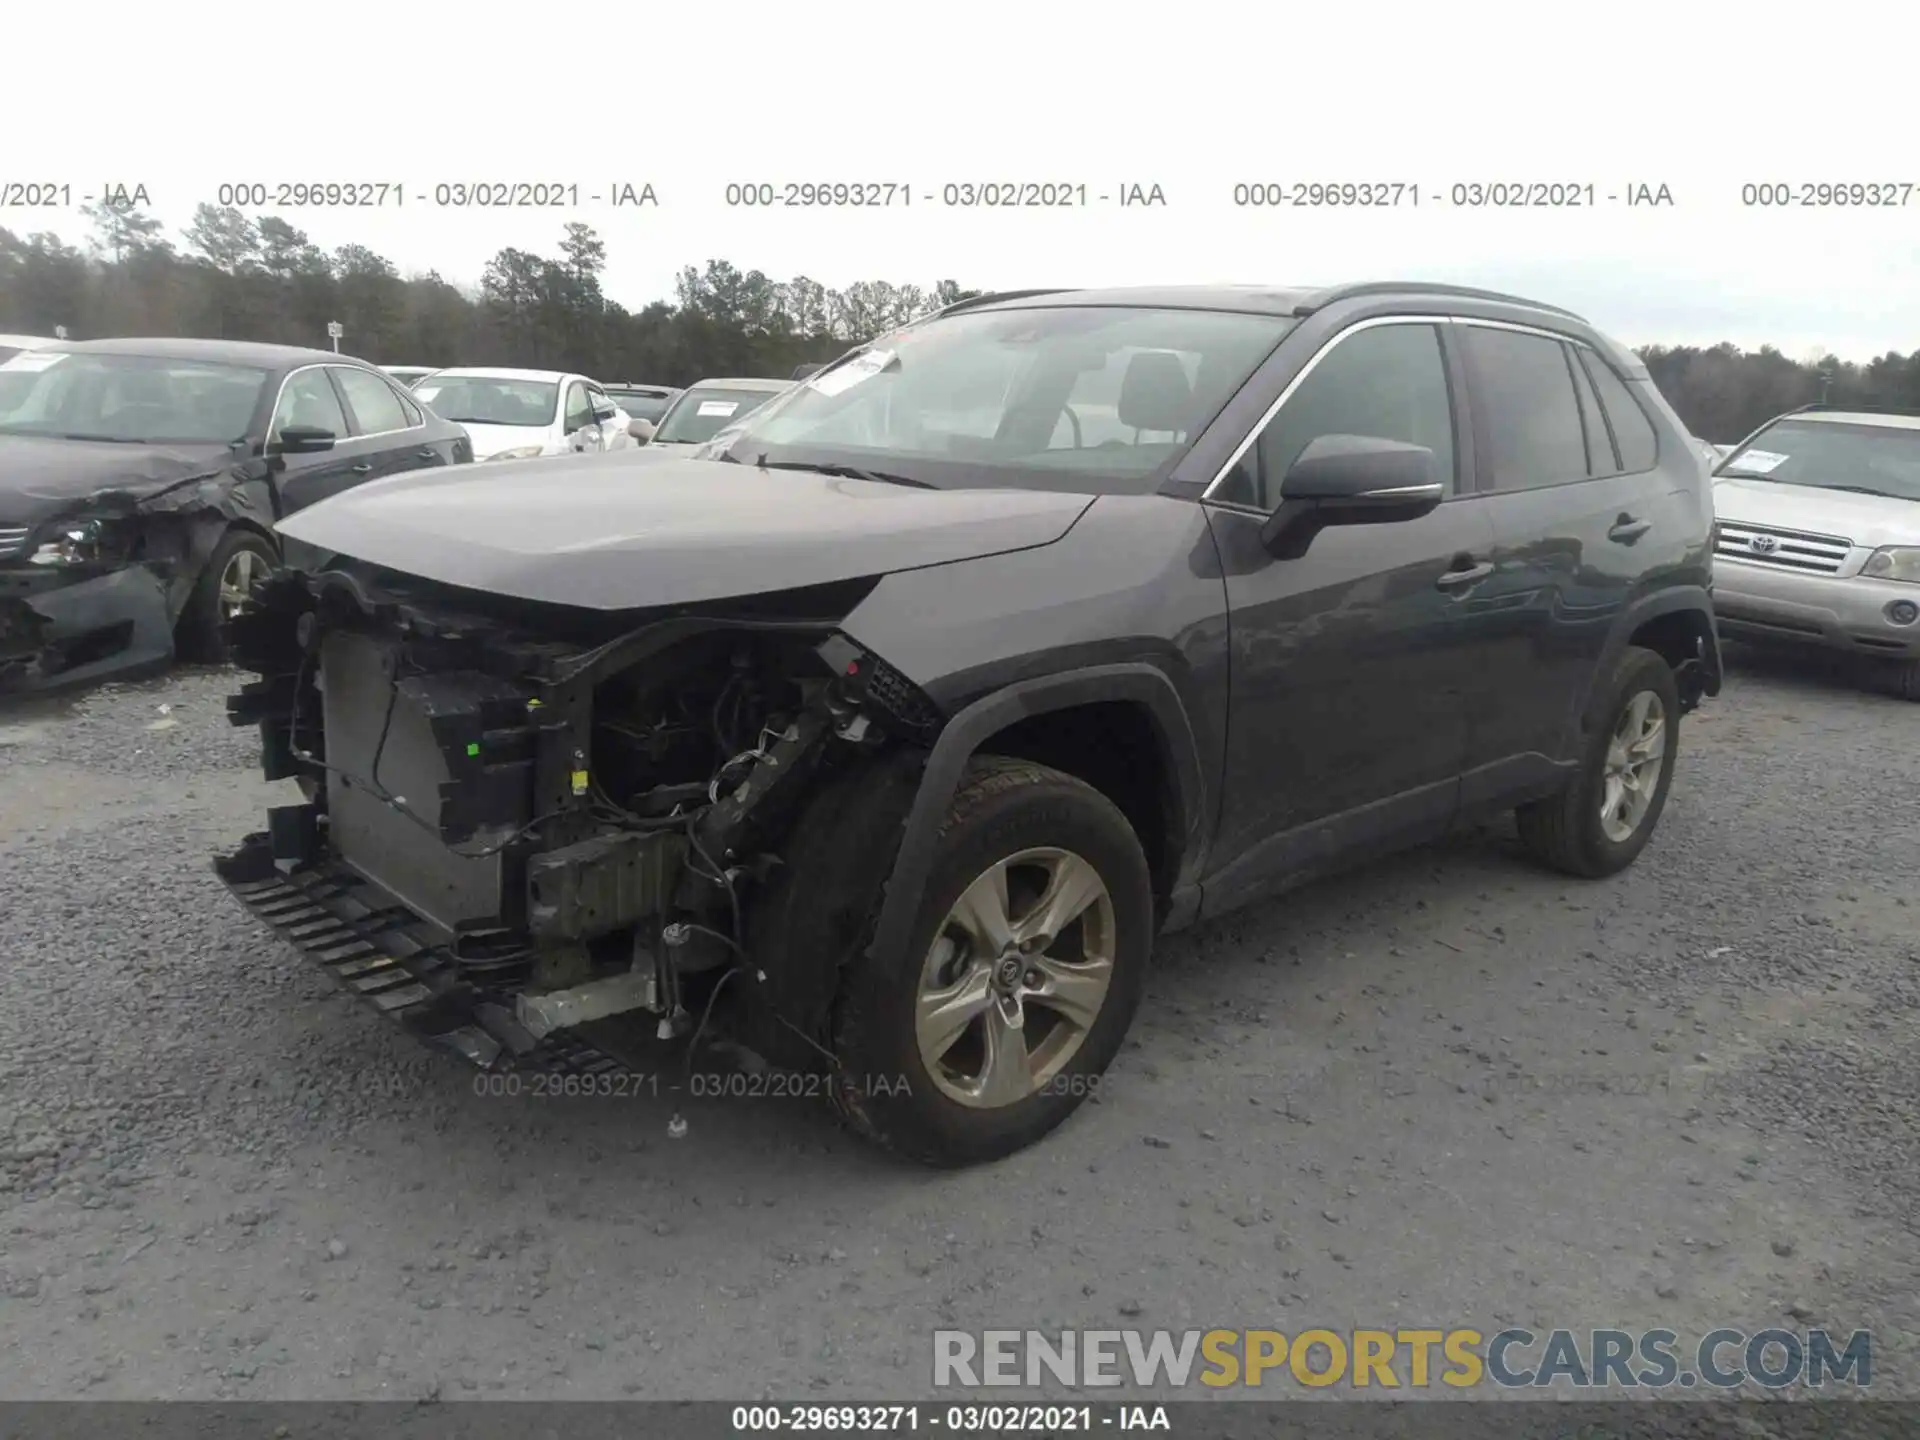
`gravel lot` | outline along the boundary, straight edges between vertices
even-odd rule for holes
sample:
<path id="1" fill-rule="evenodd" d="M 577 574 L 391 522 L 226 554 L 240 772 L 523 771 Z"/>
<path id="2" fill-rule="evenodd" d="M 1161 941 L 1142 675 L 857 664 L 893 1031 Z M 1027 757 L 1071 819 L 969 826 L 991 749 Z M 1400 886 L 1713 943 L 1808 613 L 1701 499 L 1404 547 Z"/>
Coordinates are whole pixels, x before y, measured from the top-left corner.
<path id="1" fill-rule="evenodd" d="M 111 1398 L 867 1398 L 926 1394 L 935 1326 L 1666 1326 L 1691 1337 L 1720 1325 L 1872 1327 L 1878 1393 L 1920 1395 L 1920 1020 L 1920 708 L 1805 672 L 1749 662 L 1684 730 L 1677 786 L 1654 844 L 1627 876 L 1587 886 L 1527 868 L 1498 827 L 1315 887 L 1167 943 L 1141 1024 L 1103 1096 L 1045 1145 L 994 1168 L 947 1176 L 894 1167 L 802 1100 L 544 1099 L 477 1095 L 472 1073 L 389 1030 L 244 915 L 209 873 L 208 853 L 254 826 L 271 789 L 254 778 L 254 737 L 224 724 L 231 675 L 204 671 L 0 714 L 0 1396 Z M 692 1122 L 683 1140 L 666 1135 L 677 1103 Z"/>

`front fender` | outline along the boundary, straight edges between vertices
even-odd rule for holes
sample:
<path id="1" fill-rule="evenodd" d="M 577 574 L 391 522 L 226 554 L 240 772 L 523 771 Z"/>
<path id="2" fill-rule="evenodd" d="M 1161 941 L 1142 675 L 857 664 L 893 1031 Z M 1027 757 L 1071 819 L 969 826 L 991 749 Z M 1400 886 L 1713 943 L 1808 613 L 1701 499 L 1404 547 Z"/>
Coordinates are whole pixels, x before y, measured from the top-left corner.
<path id="1" fill-rule="evenodd" d="M 1147 663 L 1119 663 L 1079 669 L 1017 682 L 973 701 L 955 714 L 940 731 L 926 763 L 887 884 L 872 944 L 879 954 L 898 954 L 907 946 L 918 905 L 933 864 L 937 832 L 953 800 L 969 761 L 992 735 L 1027 717 L 1093 703 L 1129 702 L 1145 708 L 1162 748 L 1168 774 L 1171 829 L 1180 850 L 1167 926 L 1178 926 L 1197 908 L 1198 891 L 1193 882 L 1204 859 L 1203 818 L 1209 813 L 1198 741 L 1176 688 L 1163 671 Z"/>

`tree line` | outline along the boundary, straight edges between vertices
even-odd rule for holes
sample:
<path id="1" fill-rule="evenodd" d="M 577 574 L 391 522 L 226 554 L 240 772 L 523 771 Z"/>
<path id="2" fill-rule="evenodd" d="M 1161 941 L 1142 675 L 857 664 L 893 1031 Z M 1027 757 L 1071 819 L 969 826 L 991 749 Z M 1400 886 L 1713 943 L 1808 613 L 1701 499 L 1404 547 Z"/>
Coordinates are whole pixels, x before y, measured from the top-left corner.
<path id="1" fill-rule="evenodd" d="M 139 334 L 219 337 L 326 347 L 329 322 L 343 326 L 342 350 L 382 364 L 505 365 L 574 370 L 601 378 L 678 385 L 715 375 L 785 376 L 801 363 L 823 360 L 936 306 L 978 294 L 949 279 L 926 285 L 864 280 L 836 290 L 802 275 L 782 280 L 717 259 L 679 271 L 673 297 L 630 311 L 603 293 L 606 242 L 586 223 L 566 223 L 553 255 L 504 247 L 487 263 L 476 286 L 455 286 L 435 271 L 403 276 L 392 262 L 362 244 L 324 250 L 284 218 L 203 204 L 177 238 L 139 207 L 101 203 L 83 211 L 91 229 L 80 246 L 44 231 L 20 235 L 0 226 L 0 331 L 51 335 L 61 326 L 74 338 Z M 1752 351 L 1725 344 L 1709 347 L 1652 345 L 1640 349 L 1654 380 L 1695 434 L 1720 443 L 1736 441 L 1775 413 L 1810 403 L 1920 412 L 1920 349 L 1855 363 L 1824 354 L 1797 360 L 1768 345 Z"/>

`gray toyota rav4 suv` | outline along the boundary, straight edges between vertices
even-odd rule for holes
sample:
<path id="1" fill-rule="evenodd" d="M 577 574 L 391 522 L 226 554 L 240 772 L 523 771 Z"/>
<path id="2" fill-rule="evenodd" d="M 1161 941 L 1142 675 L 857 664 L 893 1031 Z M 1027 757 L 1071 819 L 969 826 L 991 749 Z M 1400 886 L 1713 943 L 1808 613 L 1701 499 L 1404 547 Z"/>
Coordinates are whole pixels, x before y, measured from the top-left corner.
<path id="1" fill-rule="evenodd" d="M 973 298 L 887 334 L 820 369 L 689 458 L 561 457 L 482 476 L 431 471 L 351 492 L 288 519 L 304 568 L 279 571 L 230 627 L 238 663 L 260 676 L 231 702 L 234 722 L 260 727 L 266 775 L 302 789 L 215 867 L 244 904 L 393 1020 L 480 1066 L 557 1069 L 581 1093 L 621 1090 L 626 1046 L 682 1041 L 688 1078 L 702 1038 L 724 1031 L 819 1090 L 865 1136 L 936 1165 L 991 1160 L 1039 1139 L 1096 1089 L 1139 1006 L 1154 938 L 1357 858 L 1433 839 L 1461 820 L 1514 809 L 1526 848 L 1565 873 L 1602 878 L 1633 862 L 1656 827 L 1674 773 L 1680 717 L 1721 684 L 1709 586 L 1711 514 L 1705 468 L 1635 357 L 1570 313 L 1508 296 L 1425 284 L 1362 284 L 1326 290 L 1210 288 L 1022 292 Z"/>

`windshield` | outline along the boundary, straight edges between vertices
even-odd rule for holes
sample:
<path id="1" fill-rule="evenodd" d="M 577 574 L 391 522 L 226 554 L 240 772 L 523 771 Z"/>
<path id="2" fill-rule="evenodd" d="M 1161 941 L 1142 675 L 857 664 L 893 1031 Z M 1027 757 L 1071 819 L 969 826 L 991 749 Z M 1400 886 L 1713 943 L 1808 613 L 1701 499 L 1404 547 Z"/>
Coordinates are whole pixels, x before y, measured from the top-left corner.
<path id="1" fill-rule="evenodd" d="M 757 416 L 726 449 L 731 459 L 848 464 L 938 485 L 1010 486 L 1090 492 L 1144 493 L 1154 488 L 1291 327 L 1289 318 L 1239 313 L 1122 307 L 1042 307 L 969 312 L 904 327 L 810 378 Z"/>
<path id="2" fill-rule="evenodd" d="M 416 384 L 412 391 L 440 417 L 456 423 L 543 428 L 553 423 L 558 406 L 558 382 L 491 376 L 455 376 L 437 375 Z"/>
<path id="3" fill-rule="evenodd" d="M 1920 428 L 1842 422 L 1782 420 L 1766 427 L 1718 469 L 1719 477 L 1749 479 L 1820 488 L 1857 490 L 1920 502 Z"/>
<path id="4" fill-rule="evenodd" d="M 259 404 L 269 373 L 254 367 L 122 354 L 81 354 L 41 350 L 24 352 L 0 364 L 0 434 L 43 435 L 137 443 L 228 443 L 244 437 Z"/>
<path id="5" fill-rule="evenodd" d="M 665 412 L 653 442 L 696 444 L 709 440 L 724 427 L 733 425 L 774 398 L 777 392 L 712 386 L 696 386 L 682 393 Z"/>
<path id="6" fill-rule="evenodd" d="M 632 418 L 656 422 L 663 416 L 673 398 L 672 393 L 648 392 L 614 388 L 608 390 L 609 396 Z"/>

